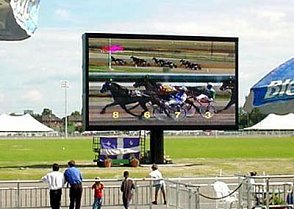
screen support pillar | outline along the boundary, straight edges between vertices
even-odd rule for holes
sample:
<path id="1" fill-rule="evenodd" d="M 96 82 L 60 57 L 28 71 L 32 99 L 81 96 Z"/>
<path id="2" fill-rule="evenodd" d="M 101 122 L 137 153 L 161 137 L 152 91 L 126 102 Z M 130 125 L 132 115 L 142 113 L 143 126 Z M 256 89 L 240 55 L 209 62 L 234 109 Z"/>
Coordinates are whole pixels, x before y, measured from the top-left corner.
<path id="1" fill-rule="evenodd" d="M 150 130 L 150 154 L 151 154 L 150 158 L 151 163 L 162 164 L 164 163 L 164 138 L 163 129 L 154 129 Z"/>

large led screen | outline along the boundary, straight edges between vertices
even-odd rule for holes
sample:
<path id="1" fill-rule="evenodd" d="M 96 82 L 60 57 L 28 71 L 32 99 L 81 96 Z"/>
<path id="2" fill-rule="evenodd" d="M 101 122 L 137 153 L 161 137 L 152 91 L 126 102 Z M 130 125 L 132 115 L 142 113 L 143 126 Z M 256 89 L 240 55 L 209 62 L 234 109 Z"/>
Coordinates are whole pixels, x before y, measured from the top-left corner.
<path id="1" fill-rule="evenodd" d="M 166 130 L 200 130 L 215 129 L 220 130 L 237 128 L 238 90 L 238 38 L 230 37 L 218 37 L 130 34 L 84 33 L 83 38 L 83 110 L 85 130 L 133 130 L 158 128 Z"/>

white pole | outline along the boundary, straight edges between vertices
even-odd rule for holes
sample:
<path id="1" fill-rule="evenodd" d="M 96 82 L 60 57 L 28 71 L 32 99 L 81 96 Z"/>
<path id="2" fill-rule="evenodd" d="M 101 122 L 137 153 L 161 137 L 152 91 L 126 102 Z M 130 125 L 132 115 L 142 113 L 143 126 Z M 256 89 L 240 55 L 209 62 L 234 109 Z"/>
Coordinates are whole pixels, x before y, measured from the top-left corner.
<path id="1" fill-rule="evenodd" d="M 111 60 L 111 38 L 109 39 L 108 48 L 109 48 L 108 55 L 108 63 L 109 67 L 108 65 L 110 71 L 111 69 L 112 71 Z"/>
<path id="2" fill-rule="evenodd" d="M 68 124 L 67 117 L 68 102 L 67 95 L 67 90 L 69 87 L 69 82 L 67 80 L 63 80 L 62 82 L 61 80 L 61 87 L 65 89 L 65 99 L 64 97 L 65 101 L 65 126 L 64 124 L 65 128 L 65 138 L 68 138 L 68 127 L 67 122 Z"/>

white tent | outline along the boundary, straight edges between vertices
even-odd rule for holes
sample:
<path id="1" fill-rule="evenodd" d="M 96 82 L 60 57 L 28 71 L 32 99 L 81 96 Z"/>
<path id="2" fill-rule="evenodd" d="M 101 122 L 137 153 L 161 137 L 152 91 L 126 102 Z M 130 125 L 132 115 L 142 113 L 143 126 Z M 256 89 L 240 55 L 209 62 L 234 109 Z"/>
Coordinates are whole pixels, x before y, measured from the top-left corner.
<path id="1" fill-rule="evenodd" d="M 246 128 L 243 130 L 294 130 L 294 122 L 293 124 L 294 118 L 294 113 L 289 113 L 291 114 L 283 115 L 269 114 L 268 116 L 258 123 L 254 125 L 251 127 Z"/>
<path id="2" fill-rule="evenodd" d="M 27 114 L 19 116 L 13 116 L 5 114 L 1 114 L 0 117 L 0 132 L 50 132 L 55 131 L 39 122 L 35 119 L 29 114 Z"/>

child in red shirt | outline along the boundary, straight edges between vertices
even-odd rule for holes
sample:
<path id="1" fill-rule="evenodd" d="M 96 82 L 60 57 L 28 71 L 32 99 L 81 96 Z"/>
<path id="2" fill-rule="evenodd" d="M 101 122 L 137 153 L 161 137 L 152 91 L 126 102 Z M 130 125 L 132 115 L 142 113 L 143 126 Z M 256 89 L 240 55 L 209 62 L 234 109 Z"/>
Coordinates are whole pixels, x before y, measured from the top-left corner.
<path id="1" fill-rule="evenodd" d="M 104 185 L 100 182 L 100 178 L 98 177 L 95 178 L 95 182 L 92 186 L 93 191 L 94 189 L 94 200 L 93 204 L 92 209 L 101 209 L 102 205 L 103 193 Z"/>

